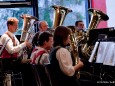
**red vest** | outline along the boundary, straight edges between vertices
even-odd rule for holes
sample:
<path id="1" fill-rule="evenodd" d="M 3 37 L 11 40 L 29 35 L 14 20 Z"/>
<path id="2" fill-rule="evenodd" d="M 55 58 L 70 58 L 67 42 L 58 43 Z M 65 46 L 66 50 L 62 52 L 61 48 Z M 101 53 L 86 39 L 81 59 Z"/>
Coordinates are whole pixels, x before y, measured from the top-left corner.
<path id="1" fill-rule="evenodd" d="M 18 53 L 14 53 L 12 54 L 8 53 L 8 52 L 5 48 L 2 52 L 1 58 L 17 58 Z M 12 40 L 14 46 L 16 46 L 16 43 L 14 38 L 12 38 L 6 31 L 6 33 Z"/>
<path id="2" fill-rule="evenodd" d="M 5 48 L 2 52 L 1 58 L 17 58 L 18 53 L 9 54 Z"/>
<path id="3" fill-rule="evenodd" d="M 43 50 L 38 52 L 37 52 L 33 58 L 32 62 L 30 63 L 35 64 L 35 61 L 39 55 L 41 55 L 46 52 Z M 34 52 L 39 49 L 35 49 L 31 52 Z M 40 57 L 39 59 L 41 59 Z"/>

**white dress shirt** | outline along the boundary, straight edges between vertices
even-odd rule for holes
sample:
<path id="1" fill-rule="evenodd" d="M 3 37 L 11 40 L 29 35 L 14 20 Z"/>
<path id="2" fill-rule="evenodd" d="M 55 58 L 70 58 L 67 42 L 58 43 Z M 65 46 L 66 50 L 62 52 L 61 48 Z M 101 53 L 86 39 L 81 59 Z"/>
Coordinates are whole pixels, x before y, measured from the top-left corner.
<path id="1" fill-rule="evenodd" d="M 65 74 L 69 76 L 73 76 L 75 74 L 75 70 L 72 64 L 73 64 L 70 53 L 67 49 L 63 48 L 59 48 L 61 49 L 58 49 L 56 53 L 56 57 L 59 63 L 60 68 Z"/>
<path id="2" fill-rule="evenodd" d="M 13 46 L 13 42 L 12 42 L 12 39 L 5 32 L 1 37 L 0 41 L 1 41 L 2 46 L 5 43 L 5 41 L 9 40 L 8 43 L 7 43 L 5 48 L 8 51 L 8 53 L 13 54 L 13 53 L 16 53 L 23 49 L 24 47 L 26 47 L 26 44 L 25 43 L 22 43 L 21 44 L 19 42 L 15 35 L 9 31 L 7 31 L 7 32 L 11 37 L 14 37 L 15 40 L 16 41 L 17 46 Z M 9 40 L 10 39 L 10 40 Z"/>
<path id="3" fill-rule="evenodd" d="M 44 48 L 40 47 L 35 46 L 37 47 L 35 47 L 36 51 L 32 52 L 31 57 L 30 57 L 32 60 L 33 63 L 34 57 L 36 55 L 41 51 L 45 51 L 46 52 L 42 54 L 42 57 L 40 54 L 35 60 L 35 64 L 38 64 L 38 60 L 40 59 L 40 64 L 42 65 L 49 64 L 50 63 L 49 58 L 49 54 Z M 40 55 L 41 56 L 41 60 L 40 57 Z"/>

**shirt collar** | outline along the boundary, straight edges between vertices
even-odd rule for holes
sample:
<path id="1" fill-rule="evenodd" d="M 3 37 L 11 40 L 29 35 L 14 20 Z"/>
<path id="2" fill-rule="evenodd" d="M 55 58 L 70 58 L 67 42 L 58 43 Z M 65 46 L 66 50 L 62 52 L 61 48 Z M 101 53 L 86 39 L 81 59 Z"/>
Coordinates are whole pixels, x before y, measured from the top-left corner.
<path id="1" fill-rule="evenodd" d="M 45 50 L 43 51 L 47 52 L 47 50 L 41 47 L 36 46 L 36 49 L 41 50 Z"/>
<path id="2" fill-rule="evenodd" d="M 12 37 L 14 37 L 14 34 L 12 32 L 8 31 L 6 32 Z"/>

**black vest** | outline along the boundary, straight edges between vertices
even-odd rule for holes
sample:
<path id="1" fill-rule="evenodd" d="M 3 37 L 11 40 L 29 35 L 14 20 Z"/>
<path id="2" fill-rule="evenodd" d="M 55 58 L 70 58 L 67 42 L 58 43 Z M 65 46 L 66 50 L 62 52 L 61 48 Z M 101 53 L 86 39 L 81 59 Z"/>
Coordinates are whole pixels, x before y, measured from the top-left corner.
<path id="1" fill-rule="evenodd" d="M 53 86 L 78 86 L 78 82 L 76 76 L 68 76 L 64 74 L 61 70 L 59 66 L 58 60 L 56 58 L 56 53 L 57 51 L 60 47 L 56 48 L 55 48 L 51 51 L 50 55 L 50 59 L 51 65 L 50 63 L 52 74 L 53 72 L 53 76 L 52 79 L 53 77 L 53 82 L 55 82 Z"/>

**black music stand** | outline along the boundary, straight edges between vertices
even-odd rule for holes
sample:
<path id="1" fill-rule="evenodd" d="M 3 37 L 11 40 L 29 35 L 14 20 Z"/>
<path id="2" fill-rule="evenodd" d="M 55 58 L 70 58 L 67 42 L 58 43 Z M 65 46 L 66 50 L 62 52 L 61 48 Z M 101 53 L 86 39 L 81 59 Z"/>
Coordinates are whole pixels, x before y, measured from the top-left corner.
<path id="1" fill-rule="evenodd" d="M 88 43 L 89 45 L 92 44 L 94 45 L 99 39 L 102 40 L 103 40 L 103 35 L 99 36 L 100 34 L 104 34 L 108 36 L 108 38 L 115 37 L 115 31 L 114 27 L 109 27 L 111 28 L 99 28 L 90 30 L 89 35 L 89 39 Z"/>
<path id="2" fill-rule="evenodd" d="M 92 44 L 94 45 L 98 40 L 98 42 L 109 41 L 114 41 L 115 39 L 115 30 L 112 26 L 111 28 L 101 28 L 90 30 L 89 35 L 89 42 L 88 40 L 89 45 Z M 105 78 L 105 74 L 107 74 L 105 70 L 107 68 L 103 67 L 103 64 L 98 64 L 97 62 L 96 66 L 94 63 L 94 65 L 97 69 L 98 67 L 100 71 L 99 75 L 101 80 L 103 81 Z M 97 70 L 95 71 L 96 73 L 96 75 L 98 71 Z M 95 74 L 95 73 L 94 73 L 94 74 Z"/>

